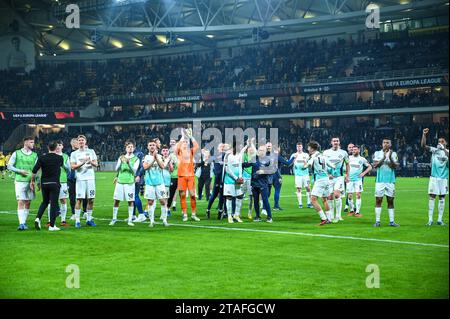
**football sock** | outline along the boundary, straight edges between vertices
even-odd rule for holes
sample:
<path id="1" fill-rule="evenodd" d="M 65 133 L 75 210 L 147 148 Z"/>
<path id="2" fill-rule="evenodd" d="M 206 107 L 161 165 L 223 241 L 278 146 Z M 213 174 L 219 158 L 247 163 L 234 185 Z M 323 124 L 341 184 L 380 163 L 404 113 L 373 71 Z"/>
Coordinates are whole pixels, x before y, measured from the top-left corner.
<path id="1" fill-rule="evenodd" d="M 432 222 L 433 220 L 434 209 L 435 203 L 435 199 L 433 198 L 432 200 L 430 197 L 428 205 L 429 211 L 428 209 L 429 222 Z"/>
<path id="2" fill-rule="evenodd" d="M 341 218 L 342 206 L 342 198 L 338 198 L 337 200 L 336 198 L 336 217 L 337 219 Z"/>
<path id="3" fill-rule="evenodd" d="M 389 218 L 390 222 L 394 222 L 394 209 L 392 208 L 393 209 L 388 209 Z"/>
<path id="4" fill-rule="evenodd" d="M 60 207 L 61 218 L 61 222 L 65 222 L 66 221 L 67 209 L 67 204 L 61 204 Z"/>
<path id="5" fill-rule="evenodd" d="M 116 220 L 117 219 L 119 207 L 113 207 L 113 220 Z"/>
<path id="6" fill-rule="evenodd" d="M 75 209 L 75 214 L 76 222 L 79 223 L 80 221 L 81 209 Z"/>
<path id="7" fill-rule="evenodd" d="M 439 199 L 438 208 L 438 221 L 441 222 L 442 222 L 443 214 L 444 214 L 445 204 L 445 198 L 443 199 Z"/>
<path id="8" fill-rule="evenodd" d="M 362 201 L 361 197 L 359 200 L 357 197 L 356 202 L 356 213 L 359 214 L 360 212 Z"/>
<path id="9" fill-rule="evenodd" d="M 310 205 L 311 203 L 311 192 L 306 192 L 307 198 L 307 205 Z"/>
<path id="10" fill-rule="evenodd" d="M 382 208 L 380 207 L 375 207 L 376 222 L 380 222 Z"/>
<path id="11" fill-rule="evenodd" d="M 236 216 L 240 216 L 241 211 L 242 207 L 242 201 L 244 200 L 237 198 L 236 201 L 236 210 L 235 214 Z"/>
<path id="12" fill-rule="evenodd" d="M 87 213 L 87 217 L 86 218 L 87 222 L 88 222 L 92 221 L 92 217 L 93 211 L 91 210 L 87 210 L 86 213 Z"/>
<path id="13" fill-rule="evenodd" d="M 128 206 L 128 222 L 132 222 L 134 214 L 134 205 L 132 206 Z"/>
<path id="14" fill-rule="evenodd" d="M 302 193 L 301 191 L 297 191 L 297 196 L 299 205 L 301 206 L 302 204 Z"/>

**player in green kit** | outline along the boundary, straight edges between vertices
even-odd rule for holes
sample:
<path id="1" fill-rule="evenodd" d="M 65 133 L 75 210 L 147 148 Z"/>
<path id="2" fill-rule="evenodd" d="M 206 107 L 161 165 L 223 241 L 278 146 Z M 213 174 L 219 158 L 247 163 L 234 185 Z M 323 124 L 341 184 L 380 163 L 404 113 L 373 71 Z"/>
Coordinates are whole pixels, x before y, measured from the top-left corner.
<path id="1" fill-rule="evenodd" d="M 381 215 L 383 197 L 386 196 L 388 207 L 389 218 L 390 222 L 389 226 L 393 227 L 397 227 L 401 226 L 395 223 L 394 214 L 395 181 L 396 182 L 395 170 L 399 165 L 397 153 L 391 150 L 392 142 L 389 138 L 383 139 L 382 150 L 375 152 L 373 158 L 374 163 L 373 167 L 377 169 L 377 173 L 375 190 L 376 204 L 375 210 L 376 220 L 374 227 L 380 227 L 381 225 L 380 219 Z"/>
<path id="2" fill-rule="evenodd" d="M 427 226 L 431 226 L 433 223 L 433 216 L 436 196 L 439 196 L 438 209 L 438 218 L 437 225 L 444 226 L 443 219 L 442 221 L 445 205 L 445 198 L 448 193 L 449 160 L 449 151 L 447 148 L 447 142 L 445 138 L 439 138 L 437 147 L 427 146 L 426 143 L 426 139 L 429 129 L 424 128 L 421 142 L 421 146 L 432 153 L 431 164 L 431 173 L 428 192 L 429 196 L 429 221 Z"/>
<path id="3" fill-rule="evenodd" d="M 134 212 L 135 187 L 136 173 L 139 168 L 140 162 L 139 158 L 134 153 L 135 147 L 133 142 L 129 141 L 125 143 L 126 154 L 121 156 L 118 160 L 116 166 L 116 170 L 119 174 L 115 180 L 114 204 L 113 209 L 113 218 L 109 225 L 112 226 L 116 223 L 120 202 L 121 201 L 128 201 L 128 226 L 134 226 L 132 220 Z"/>
<path id="4" fill-rule="evenodd" d="M 8 163 L 8 170 L 15 173 L 15 191 L 18 204 L 18 210 L 17 208 L 19 223 L 18 231 L 28 230 L 27 229 L 26 221 L 29 214 L 31 201 L 35 198 L 35 192 L 30 188 L 30 184 L 32 175 L 32 170 L 37 161 L 37 153 L 33 152 L 34 144 L 34 137 L 27 137 L 23 139 L 23 148 L 14 152 L 11 157 Z"/>

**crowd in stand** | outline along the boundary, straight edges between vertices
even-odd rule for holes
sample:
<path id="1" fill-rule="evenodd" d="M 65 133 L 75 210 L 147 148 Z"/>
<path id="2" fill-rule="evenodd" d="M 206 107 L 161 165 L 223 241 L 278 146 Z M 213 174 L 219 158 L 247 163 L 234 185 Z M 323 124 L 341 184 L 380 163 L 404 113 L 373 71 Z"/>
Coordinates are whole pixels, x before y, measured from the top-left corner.
<path id="1" fill-rule="evenodd" d="M 370 45 L 360 47 L 360 56 L 364 57 L 355 67 L 353 71 L 353 75 L 358 76 L 362 76 L 378 72 L 416 68 L 431 68 L 444 66 L 448 68 L 448 38 L 444 38 L 440 36 L 427 36 L 426 40 L 424 39 L 404 39 L 397 41 L 386 42 L 381 46 L 378 42 L 374 45 Z"/>
<path id="2" fill-rule="evenodd" d="M 398 94 L 394 93 L 390 99 L 381 99 L 375 100 L 371 98 L 364 100 L 355 96 L 354 102 L 347 102 L 341 101 L 337 98 L 330 102 L 322 101 L 309 98 L 296 103 L 288 98 L 283 98 L 279 100 L 273 100 L 267 104 L 254 104 L 254 101 L 246 101 L 238 102 L 226 100 L 221 100 L 210 102 L 205 102 L 194 112 L 192 108 L 182 103 L 167 105 L 148 105 L 140 109 L 135 110 L 131 108 L 124 107 L 119 111 L 113 111 L 112 109 L 104 114 L 104 120 L 151 119 L 161 119 L 177 117 L 212 117 L 234 115 L 270 114 L 291 113 L 324 112 L 350 110 L 360 110 L 383 109 L 409 107 L 440 106 L 448 104 L 448 96 L 444 91 L 438 92 L 429 90 L 428 91 L 411 89 L 405 94 Z"/>
<path id="3" fill-rule="evenodd" d="M 18 108 L 23 107 L 69 108 L 86 107 L 95 97 L 125 95 L 130 97 L 142 93 L 245 86 L 263 84 L 274 84 L 341 77 L 351 75 L 348 71 L 352 66 L 355 58 L 360 58 L 353 68 L 353 75 L 370 75 L 378 71 L 430 67 L 448 69 L 448 32 L 438 35 L 387 41 L 372 39 L 358 43 L 352 40 L 339 40 L 333 41 L 323 40 L 311 41 L 299 40 L 283 43 L 272 43 L 261 47 L 257 46 L 230 48 L 228 53 L 224 54 L 217 51 L 159 58 L 113 59 L 105 61 L 71 62 L 51 63 L 38 61 L 36 69 L 27 74 L 17 74 L 12 71 L 0 71 L 0 105 Z"/>

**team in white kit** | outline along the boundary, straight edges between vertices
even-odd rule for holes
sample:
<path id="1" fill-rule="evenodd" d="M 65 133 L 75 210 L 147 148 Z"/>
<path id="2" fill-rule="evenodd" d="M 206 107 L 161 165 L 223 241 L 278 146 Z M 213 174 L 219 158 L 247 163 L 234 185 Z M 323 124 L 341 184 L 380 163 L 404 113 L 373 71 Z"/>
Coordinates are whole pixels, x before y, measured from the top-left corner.
<path id="1" fill-rule="evenodd" d="M 363 179 L 373 169 L 377 169 L 375 188 L 375 227 L 381 227 L 382 200 L 386 197 L 390 227 L 399 227 L 395 220 L 394 206 L 396 177 L 395 171 L 399 164 L 397 153 L 392 150 L 392 141 L 387 138 L 382 141 L 382 149 L 374 153 L 372 163 L 362 156 L 358 145 L 349 145 L 350 157 L 347 151 L 341 149 L 339 137 L 333 137 L 330 143 L 332 147 L 322 152 L 318 142 L 310 142 L 305 153 L 302 142 L 297 144 L 297 152 L 291 155 L 292 169 L 295 176 L 295 185 L 299 208 L 303 208 L 303 191 L 305 191 L 307 208 L 315 208 L 321 219 L 320 225 L 342 222 L 343 199 L 347 195 L 350 212 L 347 216 L 362 217 L 362 207 Z M 168 147 L 162 147 L 158 139 L 148 142 L 148 153 L 141 163 L 134 153 L 135 145 L 132 141 L 127 141 L 124 154 L 117 160 L 113 210 L 112 226 L 117 222 L 120 202 L 128 202 L 128 226 L 134 226 L 134 214 L 135 184 L 138 178 L 137 173 L 141 165 L 145 171 L 145 188 L 144 197 L 147 201 L 147 209 L 151 228 L 155 226 L 155 209 L 158 201 L 161 208 L 161 219 L 164 225 L 168 226 L 168 215 L 170 211 L 167 204 L 173 160 Z M 70 169 L 76 172 L 76 183 L 75 228 L 81 228 L 81 207 L 83 199 L 87 199 L 86 226 L 96 227 L 93 218 L 94 200 L 96 196 L 95 169 L 98 165 L 96 152 L 87 146 L 87 138 L 81 134 L 77 139 L 80 147 L 68 157 L 62 152 L 63 144 L 59 141 L 57 154 L 64 156 L 64 166 L 61 172 L 60 216 L 62 224 L 66 224 L 67 200 L 67 173 Z M 37 159 L 37 155 L 34 151 L 34 138 L 26 138 L 23 142 L 23 148 L 13 153 L 8 163 L 8 170 L 15 173 L 15 187 L 18 204 L 19 231 L 28 229 L 26 223 L 31 202 L 36 196 L 29 186 L 31 171 Z M 433 225 L 433 215 L 436 197 L 438 197 L 438 216 L 437 225 L 445 225 L 442 220 L 445 206 L 445 198 L 448 192 L 449 153 L 446 138 L 440 138 L 436 147 L 426 145 L 426 139 L 429 129 L 423 129 L 422 146 L 432 154 L 429 187 L 429 220 L 427 225 Z M 224 193 L 228 210 L 232 211 L 232 200 L 236 203 L 235 214 L 227 217 L 241 223 L 240 213 L 245 192 L 242 187 L 246 178 L 249 182 L 252 176 L 246 176 L 243 166 L 245 154 L 256 154 L 255 146 L 249 143 L 241 150 L 237 150 L 235 145 L 226 153 L 223 179 Z M 323 203 L 323 209 L 319 203 L 319 198 Z"/>

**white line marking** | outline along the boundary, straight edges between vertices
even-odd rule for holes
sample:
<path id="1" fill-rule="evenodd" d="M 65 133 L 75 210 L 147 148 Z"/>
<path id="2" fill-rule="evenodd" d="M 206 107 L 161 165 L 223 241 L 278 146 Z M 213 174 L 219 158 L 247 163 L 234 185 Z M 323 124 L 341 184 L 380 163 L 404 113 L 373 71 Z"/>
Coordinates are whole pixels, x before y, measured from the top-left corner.
<path id="1" fill-rule="evenodd" d="M 429 246 L 434 247 L 449 248 L 449 245 L 436 244 L 415 242 L 402 241 L 394 240 L 380 239 L 359 237 L 347 236 L 332 235 L 322 234 L 318 234 L 299 232 L 280 231 L 270 230 L 253 229 L 243 228 L 235 228 L 216 226 L 206 226 L 187 224 L 170 224 L 168 225 L 175 226 L 212 229 L 227 230 L 249 232 L 254 232 L 267 233 L 289 235 L 293 235 L 315 237 L 329 238 L 340 239 L 345 239 L 363 241 L 368 241 L 388 243 L 399 244 L 415 245 L 420 246 Z"/>
<path id="2" fill-rule="evenodd" d="M 291 235 L 315 237 L 338 239 L 343 239 L 363 241 L 368 241 L 385 243 L 400 244 L 408 245 L 425 246 L 432 247 L 449 248 L 449 245 L 426 243 L 403 241 L 383 239 L 367 238 L 363 237 L 345 236 L 336 235 L 318 234 L 299 232 L 268 230 L 257 229 L 239 228 L 228 227 L 218 226 L 207 226 L 187 224 L 170 223 L 169 226 L 187 227 L 219 230 L 238 231 L 246 232 L 267 233 L 272 234 Z M 110 221 L 110 219 L 100 218 L 95 218 L 95 220 Z M 13 213 L 6 211 L 0 211 L 0 214 L 13 214 Z M 118 220 L 118 222 L 125 222 L 122 220 Z M 163 223 L 155 222 L 155 224 L 161 224 Z M 148 224 L 148 222 L 144 222 L 144 223 Z"/>

